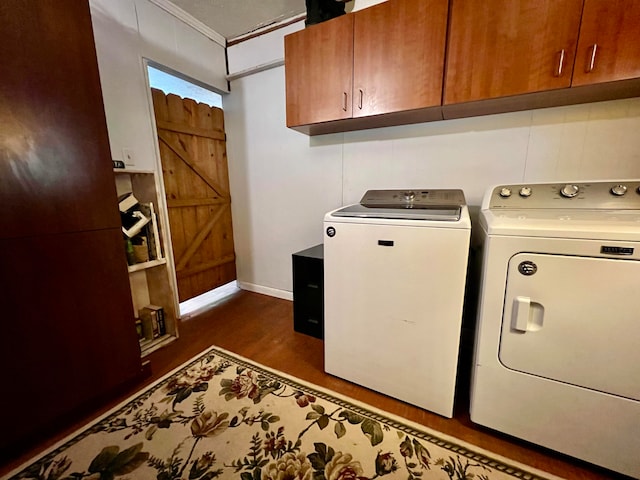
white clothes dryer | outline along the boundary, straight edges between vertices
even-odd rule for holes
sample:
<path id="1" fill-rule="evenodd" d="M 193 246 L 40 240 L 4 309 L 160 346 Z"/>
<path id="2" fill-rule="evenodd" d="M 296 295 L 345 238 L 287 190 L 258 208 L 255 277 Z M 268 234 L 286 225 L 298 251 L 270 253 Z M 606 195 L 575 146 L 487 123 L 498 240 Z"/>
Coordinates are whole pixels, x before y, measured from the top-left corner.
<path id="1" fill-rule="evenodd" d="M 472 377 L 470 411 L 474 422 L 633 477 L 640 477 L 640 261 L 640 181 L 507 185 L 490 189 L 485 195 L 479 217 L 483 244 L 483 261 Z"/>
<path id="2" fill-rule="evenodd" d="M 471 226 L 462 190 L 367 191 L 360 203 L 327 213 L 324 220 L 324 324 L 325 370 L 329 373 L 447 417 L 452 417 Z"/>

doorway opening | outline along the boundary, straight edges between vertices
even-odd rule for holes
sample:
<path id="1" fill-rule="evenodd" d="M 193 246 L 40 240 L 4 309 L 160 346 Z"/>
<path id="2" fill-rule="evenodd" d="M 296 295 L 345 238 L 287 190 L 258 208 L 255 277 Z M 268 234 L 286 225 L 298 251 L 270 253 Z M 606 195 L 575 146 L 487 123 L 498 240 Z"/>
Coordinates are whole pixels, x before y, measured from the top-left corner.
<path id="1" fill-rule="evenodd" d="M 194 100 L 199 103 L 203 103 L 212 107 L 223 108 L 222 95 L 205 87 L 196 84 L 163 70 L 156 64 L 148 63 L 147 68 L 150 87 L 160 89 L 166 94 L 174 94 L 184 98 L 189 98 Z"/>
<path id="2" fill-rule="evenodd" d="M 173 94 L 184 99 L 190 99 L 197 103 L 222 110 L 223 106 L 222 95 L 205 86 L 197 83 L 158 64 L 147 62 L 147 72 L 151 89 L 159 90 L 165 95 Z M 235 276 L 235 269 L 234 267 L 233 280 L 222 284 L 213 289 L 195 295 L 190 294 L 185 297 L 179 286 L 181 282 L 180 277 L 176 286 L 178 289 L 180 318 L 184 320 L 212 307 L 239 290 Z M 179 277 L 183 274 L 186 264 L 183 259 L 175 258 L 176 266 L 176 273 Z M 163 157 L 163 170 L 166 156 L 161 144 L 161 157 Z M 211 178 L 204 174 L 205 182 L 210 182 Z M 170 214 L 170 223 L 177 217 Z M 188 165 L 194 168 L 198 169 L 196 165 Z M 175 239 L 171 238 L 173 248 Z M 223 274 L 222 278 L 228 277 L 228 274 Z M 173 225 L 170 226 L 174 236 Z M 170 213 L 172 205 L 168 205 Z M 220 183 L 213 183 L 216 187 Z M 221 179 L 214 179 L 219 182 Z"/>

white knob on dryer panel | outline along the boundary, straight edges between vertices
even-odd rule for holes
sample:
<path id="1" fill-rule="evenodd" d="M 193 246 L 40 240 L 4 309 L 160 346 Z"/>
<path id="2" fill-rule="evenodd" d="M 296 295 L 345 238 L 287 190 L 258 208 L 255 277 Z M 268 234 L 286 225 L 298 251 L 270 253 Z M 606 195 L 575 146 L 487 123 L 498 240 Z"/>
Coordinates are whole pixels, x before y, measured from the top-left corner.
<path id="1" fill-rule="evenodd" d="M 579 192 L 580 190 L 578 186 L 573 184 L 566 184 L 560 189 L 560 193 L 563 197 L 568 198 L 572 198 L 576 196 Z"/>
<path id="2" fill-rule="evenodd" d="M 614 186 L 613 186 L 610 191 L 613 195 L 617 196 L 621 196 L 625 195 L 627 191 L 627 187 L 625 185 L 619 184 Z"/>

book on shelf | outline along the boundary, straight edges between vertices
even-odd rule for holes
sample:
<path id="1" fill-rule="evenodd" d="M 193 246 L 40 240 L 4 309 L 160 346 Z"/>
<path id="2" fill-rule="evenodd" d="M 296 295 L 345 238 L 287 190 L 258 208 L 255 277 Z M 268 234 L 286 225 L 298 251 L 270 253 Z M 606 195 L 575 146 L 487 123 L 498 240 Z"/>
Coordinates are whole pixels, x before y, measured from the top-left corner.
<path id="1" fill-rule="evenodd" d="M 125 213 L 135 207 L 139 202 L 132 192 L 128 192 L 118 197 L 119 205 L 119 209 L 121 213 Z"/>
<path id="2" fill-rule="evenodd" d="M 142 323 L 143 334 L 146 339 L 154 339 L 166 334 L 166 325 L 163 307 L 155 305 L 148 305 L 139 310 L 139 317 Z"/>
<path id="3" fill-rule="evenodd" d="M 145 214 L 145 210 L 133 193 L 129 192 L 119 197 L 119 207 L 122 225 L 122 231 L 127 237 L 132 238 L 139 234 L 142 230 L 151 220 L 150 214 Z"/>
<path id="4" fill-rule="evenodd" d="M 160 337 L 158 322 L 157 321 L 157 313 L 154 311 L 145 311 L 145 307 L 140 312 L 140 319 L 142 323 L 143 334 L 145 339 L 150 340 Z"/>
<path id="5" fill-rule="evenodd" d="M 163 258 L 159 233 L 159 228 L 156 214 L 154 208 L 153 203 L 150 203 L 151 219 L 152 223 L 152 227 L 155 241 L 155 248 L 156 256 L 155 258 L 159 259 Z"/>
<path id="6" fill-rule="evenodd" d="M 159 231 L 157 219 L 154 209 L 153 203 L 140 204 L 140 212 L 151 220 L 149 222 L 145 227 L 143 234 L 146 239 L 146 243 L 147 247 L 149 260 L 158 260 L 163 258 L 161 250 L 161 245 L 159 237 Z"/>
<path id="7" fill-rule="evenodd" d="M 138 337 L 139 341 L 141 341 L 145 339 L 143 329 L 142 322 L 140 319 L 136 319 L 135 322 L 136 330 Z"/>

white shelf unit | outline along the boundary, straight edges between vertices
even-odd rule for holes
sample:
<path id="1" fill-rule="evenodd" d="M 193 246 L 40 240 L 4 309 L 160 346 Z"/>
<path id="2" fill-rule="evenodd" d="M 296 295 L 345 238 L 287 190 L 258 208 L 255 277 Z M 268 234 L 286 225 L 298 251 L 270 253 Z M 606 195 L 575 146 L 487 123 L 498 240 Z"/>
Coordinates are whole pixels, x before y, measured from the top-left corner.
<path id="1" fill-rule="evenodd" d="M 173 341 L 178 337 L 177 318 L 175 307 L 175 296 L 170 279 L 165 251 L 169 244 L 156 218 L 158 237 L 156 241 L 160 242 L 161 255 L 157 258 L 128 266 L 130 287 L 132 296 L 134 315 L 137 319 L 142 308 L 148 305 L 157 305 L 163 307 L 165 320 L 166 334 L 150 340 L 146 339 L 140 342 L 142 357 Z M 157 217 L 159 215 L 158 191 L 155 172 L 149 170 L 131 169 L 114 169 L 116 188 L 118 196 L 131 192 L 141 204 L 153 204 Z"/>
<path id="2" fill-rule="evenodd" d="M 157 266 L 166 264 L 166 259 L 162 258 L 163 259 L 157 259 L 144 262 L 133 265 L 129 265 L 128 268 L 129 273 L 133 273 L 141 270 L 145 270 L 149 268 L 152 268 Z"/>

